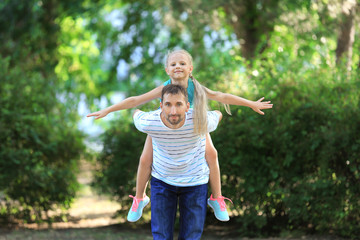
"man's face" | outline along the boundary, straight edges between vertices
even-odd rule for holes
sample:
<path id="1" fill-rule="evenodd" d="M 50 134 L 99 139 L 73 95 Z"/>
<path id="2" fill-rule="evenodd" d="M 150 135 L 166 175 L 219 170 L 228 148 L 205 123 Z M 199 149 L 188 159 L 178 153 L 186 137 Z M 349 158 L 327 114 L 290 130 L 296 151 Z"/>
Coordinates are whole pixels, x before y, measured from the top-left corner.
<path id="1" fill-rule="evenodd" d="M 168 123 L 174 127 L 182 123 L 185 117 L 185 113 L 189 110 L 190 105 L 189 103 L 185 101 L 185 97 L 182 93 L 176 94 L 169 94 L 169 93 L 164 95 L 161 103 L 160 104 L 162 111 L 163 116 L 164 116 Z"/>

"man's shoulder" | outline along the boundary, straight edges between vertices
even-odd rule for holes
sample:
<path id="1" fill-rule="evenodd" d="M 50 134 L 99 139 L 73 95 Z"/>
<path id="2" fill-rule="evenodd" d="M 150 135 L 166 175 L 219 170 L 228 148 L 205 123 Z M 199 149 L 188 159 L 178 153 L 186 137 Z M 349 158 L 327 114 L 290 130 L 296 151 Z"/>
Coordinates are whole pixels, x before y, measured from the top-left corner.
<path id="1" fill-rule="evenodd" d="M 157 127 L 162 126 L 160 116 L 160 111 L 158 110 L 154 110 L 156 111 L 147 112 L 139 111 L 134 114 L 134 123 L 137 129 L 143 132 L 146 132 L 147 134 L 147 131 L 154 128 L 159 128 Z"/>
<path id="2" fill-rule="evenodd" d="M 152 111 L 146 112 L 149 114 L 147 115 L 154 116 L 159 116 L 161 112 L 161 111 L 160 107 L 159 109 Z"/>
<path id="3" fill-rule="evenodd" d="M 217 119 L 219 118 L 219 114 L 215 111 L 207 111 L 207 117 L 211 119 Z M 188 111 L 187 113 L 186 111 L 187 118 L 188 116 L 191 120 L 192 118 L 194 113 L 194 109 L 192 108 L 191 107 Z"/>
<path id="4" fill-rule="evenodd" d="M 208 118 L 212 118 L 218 120 L 220 116 L 219 115 L 217 112 L 218 111 L 208 111 L 207 114 Z"/>
<path id="5" fill-rule="evenodd" d="M 186 113 L 186 119 L 188 120 L 192 120 L 193 118 L 194 111 L 191 107 Z"/>
<path id="6" fill-rule="evenodd" d="M 191 108 L 185 113 L 188 115 L 192 115 L 194 111 L 193 108 Z"/>
<path id="7" fill-rule="evenodd" d="M 144 119 L 159 118 L 159 116 L 161 112 L 161 110 L 159 109 L 156 110 L 147 112 L 141 111 L 137 111 L 139 112 L 135 113 L 134 118 L 136 120 Z"/>

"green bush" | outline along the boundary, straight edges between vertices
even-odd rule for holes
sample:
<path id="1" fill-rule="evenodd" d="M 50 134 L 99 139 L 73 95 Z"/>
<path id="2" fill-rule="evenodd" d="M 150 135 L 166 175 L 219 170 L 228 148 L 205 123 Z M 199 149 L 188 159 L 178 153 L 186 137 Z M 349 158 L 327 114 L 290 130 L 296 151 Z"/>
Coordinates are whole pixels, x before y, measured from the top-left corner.
<path id="1" fill-rule="evenodd" d="M 271 91 L 277 97 L 273 99 L 274 109 L 266 111 L 266 116 L 255 115 L 250 109 L 234 108 L 232 117 L 225 117 L 213 137 L 214 143 L 219 152 L 219 160 L 223 177 L 223 193 L 235 200 L 234 206 L 240 216 L 238 220 L 242 227 L 240 231 L 246 234 L 263 235 L 279 233 L 285 229 L 300 229 L 309 233 L 333 233 L 347 237 L 358 237 L 360 205 L 359 201 L 360 191 L 356 184 L 360 179 L 360 138 L 358 134 L 360 123 L 358 88 L 360 83 L 358 80 L 347 80 L 337 83 L 335 78 L 325 81 L 318 79 L 312 82 L 310 78 L 296 83 L 292 81 L 274 84 Z M 275 80 L 263 79 L 263 81 L 275 82 Z M 322 76 L 331 78 L 331 74 Z"/>
<path id="2" fill-rule="evenodd" d="M 0 24 L 2 28 L 0 52 L 0 106 L 0 207 L 0 215 L 3 220 L 42 221 L 50 209 L 68 207 L 74 196 L 78 187 L 76 178 L 77 164 L 80 154 L 84 151 L 83 134 L 78 131 L 76 123 L 78 119 L 76 108 L 76 104 L 70 103 L 68 94 L 61 88 L 54 70 L 57 63 L 57 40 L 59 28 L 55 22 L 61 11 L 66 11 L 56 5 L 34 1 L 5 1 L 0 8 Z"/>
<path id="3" fill-rule="evenodd" d="M 128 112 L 125 112 L 119 120 L 113 122 L 111 129 L 110 129 L 104 133 L 103 138 L 104 147 L 97 159 L 97 162 L 99 167 L 95 172 L 95 178 L 93 184 L 100 192 L 110 194 L 118 201 L 125 200 L 124 205 L 130 207 L 132 200 L 127 196 L 130 194 L 135 195 L 135 188 L 137 168 L 139 160 L 146 138 L 146 134 L 141 133 L 136 129 Z"/>
<path id="4" fill-rule="evenodd" d="M 0 102 L 1 106 L 0 133 L 0 190 L 6 199 L 0 207 L 3 208 L 0 214 L 9 219 L 9 214 L 29 221 L 34 220 L 41 220 L 41 213 L 57 206 L 68 207 L 76 192 L 78 184 L 75 175 L 80 154 L 84 149 L 82 142 L 82 134 L 77 130 L 65 108 L 54 96 L 55 92 L 48 83 L 50 79 L 46 79 L 37 73 L 25 72 L 19 67 L 10 68 L 8 59 L 0 58 L 0 74 L 4 76 L 0 89 L 1 97 Z"/>

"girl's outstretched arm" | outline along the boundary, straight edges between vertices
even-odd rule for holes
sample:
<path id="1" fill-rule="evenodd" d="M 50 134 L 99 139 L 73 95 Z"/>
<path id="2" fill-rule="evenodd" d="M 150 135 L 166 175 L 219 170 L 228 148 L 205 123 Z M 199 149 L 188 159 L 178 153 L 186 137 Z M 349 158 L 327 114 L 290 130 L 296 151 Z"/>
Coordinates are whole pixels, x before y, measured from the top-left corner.
<path id="1" fill-rule="evenodd" d="M 108 114 L 112 112 L 127 109 L 133 108 L 146 103 L 154 99 L 159 98 L 161 97 L 161 93 L 162 89 L 164 86 L 162 85 L 142 95 L 129 97 L 120 102 L 106 108 L 99 111 L 88 114 L 87 117 L 90 117 L 95 116 L 95 119 L 99 119 L 104 117 Z"/>
<path id="2" fill-rule="evenodd" d="M 251 108 L 256 112 L 262 115 L 265 113 L 260 110 L 265 109 L 269 109 L 273 107 L 273 104 L 270 103 L 270 101 L 266 101 L 262 102 L 265 98 L 263 97 L 256 101 L 247 100 L 247 99 L 236 96 L 231 94 L 219 92 L 217 91 L 213 91 L 205 87 L 204 87 L 207 94 L 208 99 L 214 100 L 225 104 L 236 105 L 242 106 L 246 106 Z"/>

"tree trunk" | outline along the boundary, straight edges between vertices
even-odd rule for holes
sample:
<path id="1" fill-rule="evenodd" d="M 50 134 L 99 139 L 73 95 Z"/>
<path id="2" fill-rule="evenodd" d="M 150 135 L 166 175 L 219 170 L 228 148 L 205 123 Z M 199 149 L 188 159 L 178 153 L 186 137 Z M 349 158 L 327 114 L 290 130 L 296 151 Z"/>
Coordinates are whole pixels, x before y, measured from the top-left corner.
<path id="1" fill-rule="evenodd" d="M 253 59 L 257 52 L 256 53 L 257 49 L 260 53 L 266 49 L 266 43 L 262 48 L 258 49 L 262 36 L 268 37 L 269 33 L 273 31 L 274 25 L 274 20 L 277 16 L 277 6 L 279 1 L 277 0 L 266 1 L 261 3 L 262 8 L 258 9 L 259 1 L 248 1 L 246 0 L 241 2 L 241 4 L 237 1 L 228 1 L 224 6 L 225 11 L 227 15 L 227 19 L 228 23 L 232 26 L 235 34 L 240 43 L 242 56 L 246 59 L 249 60 Z"/>
<path id="2" fill-rule="evenodd" d="M 355 2 L 348 10 L 348 11 L 343 13 L 343 19 L 340 25 L 336 51 L 336 63 L 337 65 L 341 64 L 342 60 L 346 62 L 346 66 L 349 71 L 351 70 L 352 58 L 354 38 L 355 36 L 355 14 L 356 4 Z"/>

